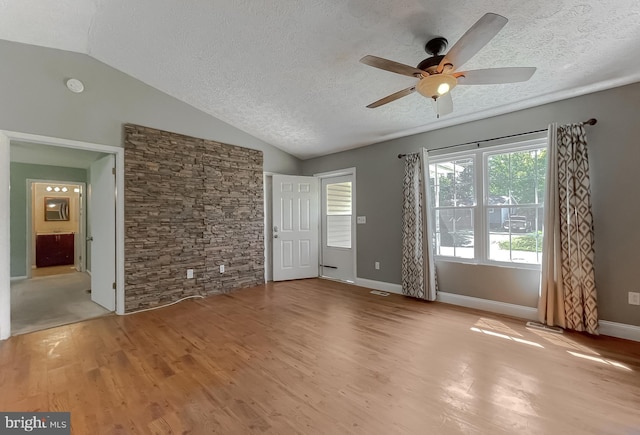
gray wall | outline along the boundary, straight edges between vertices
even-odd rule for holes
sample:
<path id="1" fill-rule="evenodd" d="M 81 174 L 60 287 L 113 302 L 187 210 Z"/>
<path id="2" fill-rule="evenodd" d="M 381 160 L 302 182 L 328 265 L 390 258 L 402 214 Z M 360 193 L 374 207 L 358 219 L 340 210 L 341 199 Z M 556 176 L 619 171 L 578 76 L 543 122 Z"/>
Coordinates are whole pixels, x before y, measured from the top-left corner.
<path id="1" fill-rule="evenodd" d="M 123 146 L 123 124 L 132 123 L 263 151 L 265 171 L 298 175 L 300 168 L 300 160 L 203 112 L 196 109 L 86 55 L 0 40 L 0 56 L 2 63 L 0 70 L 0 129 L 116 146 Z M 80 94 L 74 94 L 66 89 L 65 82 L 69 77 L 79 78 L 85 85 L 85 91 Z"/>
<path id="2" fill-rule="evenodd" d="M 57 181 L 87 182 L 87 172 L 83 169 L 70 168 L 19 163 L 10 163 L 10 181 L 11 185 L 10 198 L 10 243 L 11 277 L 27 276 L 27 263 L 26 259 L 27 239 L 27 179 L 37 179 Z"/>
<path id="3" fill-rule="evenodd" d="M 367 224 L 357 226 L 358 276 L 362 278 L 400 284 L 401 242 L 401 199 L 403 162 L 396 157 L 398 153 L 414 152 L 423 147 L 433 148 L 545 128 L 552 122 L 569 123 L 596 117 L 599 124 L 587 128 L 590 157 L 596 256 L 596 279 L 600 319 L 640 326 L 640 307 L 627 304 L 627 291 L 640 291 L 640 231 L 637 224 L 640 214 L 640 202 L 636 196 L 640 163 L 640 123 L 638 119 L 640 95 L 640 84 L 633 84 L 483 120 L 394 140 L 303 162 L 303 173 L 307 175 L 348 167 L 357 167 L 357 215 L 367 215 Z M 531 271 L 515 271 L 511 268 L 480 265 L 467 265 L 438 262 L 439 280 L 443 291 L 534 307 L 536 303 L 539 283 L 539 274 Z M 374 261 L 381 261 L 381 270 L 374 270 Z"/>

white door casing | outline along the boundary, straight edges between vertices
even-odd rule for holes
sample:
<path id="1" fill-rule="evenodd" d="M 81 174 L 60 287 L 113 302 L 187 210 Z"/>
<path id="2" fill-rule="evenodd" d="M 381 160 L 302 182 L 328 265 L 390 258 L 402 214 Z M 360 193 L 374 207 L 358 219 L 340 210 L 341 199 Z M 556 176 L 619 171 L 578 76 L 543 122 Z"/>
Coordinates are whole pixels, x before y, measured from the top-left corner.
<path id="1" fill-rule="evenodd" d="M 278 175 L 274 174 L 273 179 L 273 280 L 277 281 L 318 277 L 318 221 L 319 215 L 318 202 L 318 180 L 314 177 Z"/>
<path id="2" fill-rule="evenodd" d="M 273 250 L 272 246 L 273 240 L 273 226 L 272 222 L 273 216 L 272 207 L 273 209 L 272 191 L 273 193 L 272 184 L 272 178 L 273 174 L 265 172 L 263 176 L 264 186 L 264 223 L 265 225 L 264 230 L 265 252 L 265 282 L 273 281 Z"/>
<path id="3" fill-rule="evenodd" d="M 9 338 L 11 321 L 10 318 L 11 311 L 10 306 L 10 187 L 10 144 L 9 139 L 6 135 L 0 134 L 0 341 Z"/>
<path id="4" fill-rule="evenodd" d="M 82 182 L 44 179 L 27 179 L 27 185 L 26 192 L 27 196 L 26 227 L 26 278 L 32 278 L 32 268 L 35 264 L 36 251 L 35 249 L 37 236 L 35 226 L 35 221 L 33 204 L 34 192 L 34 184 L 63 184 L 75 186 L 80 189 L 77 207 L 72 207 L 72 213 L 79 213 L 76 217 L 78 223 L 74 238 L 74 266 L 78 272 L 86 272 L 86 221 L 85 217 L 86 213 L 86 204 L 85 199 L 86 183 Z"/>
<path id="5" fill-rule="evenodd" d="M 343 281 L 354 282 L 356 278 L 354 253 L 355 247 L 355 191 L 354 174 L 321 178 L 321 255 L 320 276 Z M 341 189 L 345 183 L 350 183 L 351 193 L 349 200 L 350 213 L 346 214 L 347 210 L 342 210 L 345 214 L 328 216 L 328 186 L 337 185 Z M 329 224 L 333 224 L 331 238 L 337 238 L 341 239 L 329 241 Z M 331 223 L 327 221 L 333 219 Z"/>
<path id="6" fill-rule="evenodd" d="M 86 187 L 85 183 L 83 183 L 78 185 L 79 192 L 78 205 L 78 233 L 74 240 L 75 245 L 74 264 L 78 272 L 86 272 L 86 240 L 86 205 L 85 201 L 86 193 Z"/>
<path id="7" fill-rule="evenodd" d="M 10 218 L 10 141 L 18 141 L 57 147 L 88 150 L 113 154 L 116 159 L 116 200 L 117 204 L 116 219 L 116 233 L 117 241 L 116 254 L 117 274 L 116 278 L 117 288 L 116 295 L 117 299 L 116 314 L 125 314 L 124 301 L 124 196 L 124 149 L 119 147 L 31 134 L 27 133 L 0 130 L 0 340 L 6 339 L 11 335 L 10 304 Z"/>
<path id="8" fill-rule="evenodd" d="M 116 214 L 115 181 L 115 164 L 113 155 L 107 155 L 91 164 L 90 179 L 89 214 L 92 234 L 88 236 L 91 253 L 91 299 L 96 303 L 111 311 L 115 310 L 116 293 L 114 286 L 116 279 L 116 237 L 115 218 Z"/>

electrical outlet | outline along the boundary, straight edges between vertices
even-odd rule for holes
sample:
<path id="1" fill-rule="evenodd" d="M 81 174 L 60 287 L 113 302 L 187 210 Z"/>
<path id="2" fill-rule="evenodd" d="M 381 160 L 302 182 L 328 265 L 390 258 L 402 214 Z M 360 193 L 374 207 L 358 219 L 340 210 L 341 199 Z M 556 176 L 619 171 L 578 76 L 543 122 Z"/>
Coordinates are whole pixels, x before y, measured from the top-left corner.
<path id="1" fill-rule="evenodd" d="M 640 305 L 640 293 L 636 292 L 628 292 L 628 303 L 632 305 Z"/>
<path id="2" fill-rule="evenodd" d="M 219 267 L 220 273 L 224 273 L 225 271 L 225 265 L 220 265 Z"/>
<path id="3" fill-rule="evenodd" d="M 375 264 L 375 269 L 378 270 L 380 269 L 380 263 L 376 261 Z"/>
<path id="4" fill-rule="evenodd" d="M 192 269 L 188 269 L 187 272 L 187 279 L 193 279 L 194 277 L 194 270 Z"/>
<path id="5" fill-rule="evenodd" d="M 366 216 L 357 216 L 357 224 L 366 224 Z"/>

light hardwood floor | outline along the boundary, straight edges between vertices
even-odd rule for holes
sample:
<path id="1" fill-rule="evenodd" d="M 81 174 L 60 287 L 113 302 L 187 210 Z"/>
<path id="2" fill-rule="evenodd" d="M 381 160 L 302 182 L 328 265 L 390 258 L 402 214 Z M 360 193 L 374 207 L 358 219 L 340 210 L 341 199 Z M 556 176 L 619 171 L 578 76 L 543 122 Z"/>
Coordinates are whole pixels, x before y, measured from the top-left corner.
<path id="1" fill-rule="evenodd" d="M 128 316 L 111 316 L 12 338 L 0 344 L 0 411 L 71 411 L 74 434 L 137 433 L 242 434 L 246 433 L 363 434 L 528 434 L 624 434 L 640 432 L 640 344 L 607 337 L 594 338 L 574 333 L 558 335 L 525 329 L 523 321 L 437 303 L 426 303 L 395 295 L 384 297 L 371 295 L 367 289 L 318 279 L 278 283 L 200 300 L 191 300 L 166 308 Z"/>

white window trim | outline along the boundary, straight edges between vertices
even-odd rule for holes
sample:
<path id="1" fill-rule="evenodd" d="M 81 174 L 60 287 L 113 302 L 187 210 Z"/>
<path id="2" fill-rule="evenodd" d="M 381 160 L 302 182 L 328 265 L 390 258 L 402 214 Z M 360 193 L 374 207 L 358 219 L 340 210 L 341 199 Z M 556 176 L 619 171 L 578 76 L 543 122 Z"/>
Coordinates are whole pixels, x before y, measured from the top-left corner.
<path id="1" fill-rule="evenodd" d="M 489 232 L 487 228 L 486 214 L 485 212 L 488 201 L 489 182 L 486 168 L 489 156 L 493 155 L 516 151 L 518 152 L 548 147 L 546 133 L 539 133 L 507 143 L 487 144 L 462 151 L 446 152 L 438 153 L 429 157 L 429 165 L 470 157 L 473 161 L 475 174 L 475 195 L 476 203 L 474 207 L 474 259 L 439 255 L 434 253 L 435 261 L 444 262 L 485 265 L 508 268 L 536 270 L 541 270 L 541 264 L 497 261 L 489 259 Z"/>

